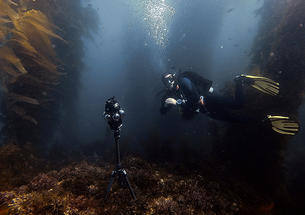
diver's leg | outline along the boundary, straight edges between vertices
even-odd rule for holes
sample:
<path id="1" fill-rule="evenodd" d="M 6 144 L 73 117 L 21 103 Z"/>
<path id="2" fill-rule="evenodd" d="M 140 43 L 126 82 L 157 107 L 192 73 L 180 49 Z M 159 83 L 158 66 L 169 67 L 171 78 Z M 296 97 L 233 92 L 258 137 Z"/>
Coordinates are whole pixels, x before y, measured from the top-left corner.
<path id="1" fill-rule="evenodd" d="M 244 97 L 243 84 L 241 79 L 236 79 L 234 80 L 235 82 L 235 97 L 234 102 L 233 102 L 231 107 L 236 109 L 238 108 L 242 108 L 244 105 Z"/>
<path id="2" fill-rule="evenodd" d="M 236 114 L 232 114 L 231 111 L 226 110 L 228 109 L 221 108 L 217 108 L 212 112 L 208 112 L 208 116 L 214 119 L 228 122 L 235 123 L 245 123 L 252 122 L 255 120 L 253 119 L 252 119 L 247 116 Z"/>
<path id="3" fill-rule="evenodd" d="M 234 78 L 235 84 L 235 93 L 234 97 L 230 96 L 227 96 L 219 95 L 215 93 L 211 93 L 208 95 L 207 95 L 205 99 L 207 104 L 207 108 L 209 109 L 209 107 L 213 109 L 241 109 L 244 105 L 244 97 L 243 86 L 243 82 L 241 78 L 236 78 L 235 80 Z"/>

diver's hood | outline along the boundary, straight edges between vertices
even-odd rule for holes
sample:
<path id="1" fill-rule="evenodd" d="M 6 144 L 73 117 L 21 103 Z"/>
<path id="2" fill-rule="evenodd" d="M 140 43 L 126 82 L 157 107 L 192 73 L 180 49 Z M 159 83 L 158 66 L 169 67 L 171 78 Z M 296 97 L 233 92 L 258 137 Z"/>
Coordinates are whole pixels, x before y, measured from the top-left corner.
<path id="1" fill-rule="evenodd" d="M 162 81 L 163 83 L 166 87 L 167 88 L 170 90 L 172 90 L 176 85 L 177 84 L 176 79 L 176 74 L 174 73 L 167 73 L 162 76 Z"/>

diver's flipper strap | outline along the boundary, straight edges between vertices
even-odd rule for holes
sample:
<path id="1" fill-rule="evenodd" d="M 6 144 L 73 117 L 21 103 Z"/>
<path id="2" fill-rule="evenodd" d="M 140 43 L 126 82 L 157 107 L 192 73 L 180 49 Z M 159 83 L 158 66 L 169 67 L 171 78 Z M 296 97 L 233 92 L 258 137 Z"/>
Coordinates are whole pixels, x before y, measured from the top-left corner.
<path id="1" fill-rule="evenodd" d="M 264 93 L 274 96 L 279 94 L 279 83 L 272 80 L 268 78 L 264 77 L 257 76 L 245 75 L 239 75 L 249 80 L 250 85 L 254 88 Z"/>
<path id="2" fill-rule="evenodd" d="M 295 135 L 299 130 L 299 123 L 295 121 L 290 119 L 289 117 L 279 116 L 275 116 L 269 115 L 267 116 L 270 121 L 272 125 L 272 129 L 278 133 L 286 135 Z"/>

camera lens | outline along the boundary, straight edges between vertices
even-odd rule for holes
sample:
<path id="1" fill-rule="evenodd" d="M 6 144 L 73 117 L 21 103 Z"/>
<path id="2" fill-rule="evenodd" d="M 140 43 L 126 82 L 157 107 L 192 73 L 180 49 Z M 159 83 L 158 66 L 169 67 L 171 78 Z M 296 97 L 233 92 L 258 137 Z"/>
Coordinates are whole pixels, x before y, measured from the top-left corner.
<path id="1" fill-rule="evenodd" d="M 117 113 L 116 113 L 112 116 L 113 120 L 118 121 L 120 119 L 120 115 Z"/>
<path id="2" fill-rule="evenodd" d="M 105 114 L 104 116 L 106 120 L 108 120 L 112 117 L 108 114 Z"/>

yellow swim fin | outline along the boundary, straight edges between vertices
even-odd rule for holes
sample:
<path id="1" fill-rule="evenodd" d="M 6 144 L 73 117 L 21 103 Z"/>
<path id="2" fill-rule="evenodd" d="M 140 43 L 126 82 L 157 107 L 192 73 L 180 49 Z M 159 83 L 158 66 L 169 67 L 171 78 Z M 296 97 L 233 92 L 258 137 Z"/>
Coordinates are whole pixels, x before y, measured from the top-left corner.
<path id="1" fill-rule="evenodd" d="M 299 123 L 295 121 L 290 119 L 289 117 L 281 116 L 275 116 L 269 115 L 266 117 L 270 120 L 272 127 L 272 129 L 278 133 L 286 135 L 295 135 L 299 130 Z"/>
<path id="2" fill-rule="evenodd" d="M 243 75 L 243 74 L 239 76 L 245 78 L 252 87 L 264 93 L 274 96 L 279 94 L 279 83 L 276 82 L 268 78 L 259 76 L 245 75 Z"/>

